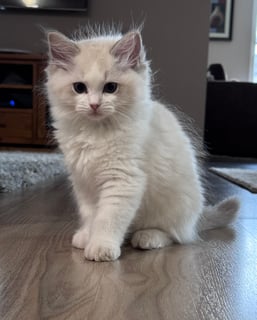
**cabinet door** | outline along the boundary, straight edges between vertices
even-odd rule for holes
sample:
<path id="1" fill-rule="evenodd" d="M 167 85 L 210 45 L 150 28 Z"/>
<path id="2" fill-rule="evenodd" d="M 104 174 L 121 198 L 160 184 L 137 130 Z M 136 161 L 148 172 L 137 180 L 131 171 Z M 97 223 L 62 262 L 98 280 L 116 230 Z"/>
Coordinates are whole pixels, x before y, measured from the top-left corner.
<path id="1" fill-rule="evenodd" d="M 2 111 L 1 113 L 0 122 L 0 142 L 7 143 L 32 143 L 32 112 L 22 112 L 24 111 L 17 112 L 13 112 L 11 110 L 6 112 Z"/>

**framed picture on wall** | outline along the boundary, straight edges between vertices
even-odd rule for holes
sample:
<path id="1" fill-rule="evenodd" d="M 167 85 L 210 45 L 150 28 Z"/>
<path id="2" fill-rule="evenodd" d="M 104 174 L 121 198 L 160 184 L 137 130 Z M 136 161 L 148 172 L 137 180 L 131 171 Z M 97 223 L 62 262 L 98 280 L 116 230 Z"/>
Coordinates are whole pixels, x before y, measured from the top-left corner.
<path id="1" fill-rule="evenodd" d="M 231 40 L 232 38 L 232 28 L 233 12 L 234 0 L 210 0 L 211 2 L 210 25 L 210 27 L 209 36 L 211 40 Z"/>

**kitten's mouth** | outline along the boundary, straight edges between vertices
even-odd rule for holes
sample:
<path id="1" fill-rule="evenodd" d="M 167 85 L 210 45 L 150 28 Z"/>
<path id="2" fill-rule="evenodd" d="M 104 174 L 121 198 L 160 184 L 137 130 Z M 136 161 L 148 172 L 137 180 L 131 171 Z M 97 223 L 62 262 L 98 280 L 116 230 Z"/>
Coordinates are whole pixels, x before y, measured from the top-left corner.
<path id="1" fill-rule="evenodd" d="M 103 113 L 101 111 L 95 110 L 96 111 L 92 111 L 88 113 L 89 118 L 95 120 L 99 120 L 105 117 Z"/>

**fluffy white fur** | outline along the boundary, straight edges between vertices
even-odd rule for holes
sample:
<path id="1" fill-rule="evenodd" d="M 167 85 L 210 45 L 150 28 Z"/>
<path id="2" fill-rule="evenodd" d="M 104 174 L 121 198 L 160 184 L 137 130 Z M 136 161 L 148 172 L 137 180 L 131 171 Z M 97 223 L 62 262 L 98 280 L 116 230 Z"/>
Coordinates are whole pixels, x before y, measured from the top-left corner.
<path id="1" fill-rule="evenodd" d="M 103 261 L 115 260 L 120 256 L 122 243 L 127 235 L 131 235 L 131 242 L 133 247 L 145 249 L 161 248 L 174 242 L 185 243 L 194 241 L 200 228 L 222 226 L 232 221 L 238 208 L 237 199 L 229 199 L 214 208 L 215 214 L 209 225 L 204 213 L 204 198 L 194 148 L 175 115 L 164 106 L 151 98 L 150 69 L 146 60 L 139 31 L 132 31 L 123 36 L 119 35 L 103 36 L 73 41 L 54 31 L 48 34 L 49 50 L 49 64 L 47 68 L 47 92 L 56 128 L 56 137 L 64 154 L 77 201 L 82 224 L 73 237 L 73 246 L 84 249 L 85 257 L 90 260 Z M 78 82 L 85 84 L 87 90 L 83 93 L 77 93 L 72 85 Z M 117 89 L 114 93 L 104 92 L 105 84 L 110 83 L 117 83 Z M 221 216 L 225 212 L 228 218 L 224 223 Z M 210 215 L 212 210 L 208 208 L 206 212 Z M 98 108 L 93 110 L 92 105 Z"/>

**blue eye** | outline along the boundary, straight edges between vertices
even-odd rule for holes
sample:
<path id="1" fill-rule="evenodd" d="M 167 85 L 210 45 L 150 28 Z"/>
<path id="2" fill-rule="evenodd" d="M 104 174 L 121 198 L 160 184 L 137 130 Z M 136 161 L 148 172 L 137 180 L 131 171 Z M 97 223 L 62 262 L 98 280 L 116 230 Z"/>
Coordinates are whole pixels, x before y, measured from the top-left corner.
<path id="1" fill-rule="evenodd" d="M 86 93 L 87 93 L 87 88 L 85 84 L 81 82 L 77 82 L 73 83 L 73 88 L 75 92 L 79 94 Z"/>
<path id="2" fill-rule="evenodd" d="M 103 92 L 108 93 L 113 93 L 117 90 L 118 84 L 114 82 L 108 82 L 110 83 L 106 83 L 104 87 Z"/>

